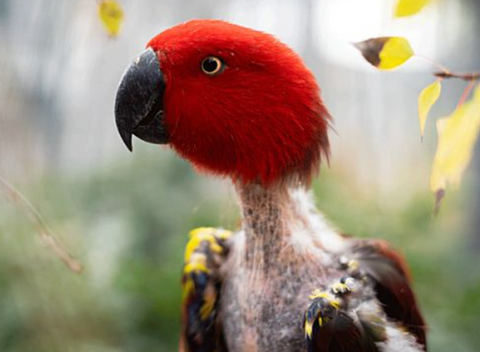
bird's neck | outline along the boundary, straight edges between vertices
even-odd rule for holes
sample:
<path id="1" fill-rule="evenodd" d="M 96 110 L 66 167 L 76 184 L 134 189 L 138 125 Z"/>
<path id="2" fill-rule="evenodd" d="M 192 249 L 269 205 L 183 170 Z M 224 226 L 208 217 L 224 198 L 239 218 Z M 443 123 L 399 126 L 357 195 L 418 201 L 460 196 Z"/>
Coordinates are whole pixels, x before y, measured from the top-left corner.
<path id="1" fill-rule="evenodd" d="M 279 260 L 283 248 L 287 247 L 291 240 L 293 226 L 298 219 L 295 209 L 290 190 L 284 185 L 273 186 L 267 188 L 257 184 L 237 184 L 236 187 L 240 200 L 243 216 L 243 229 L 245 233 L 245 259 L 247 267 L 250 265 L 256 268 L 262 267 L 266 271 Z"/>

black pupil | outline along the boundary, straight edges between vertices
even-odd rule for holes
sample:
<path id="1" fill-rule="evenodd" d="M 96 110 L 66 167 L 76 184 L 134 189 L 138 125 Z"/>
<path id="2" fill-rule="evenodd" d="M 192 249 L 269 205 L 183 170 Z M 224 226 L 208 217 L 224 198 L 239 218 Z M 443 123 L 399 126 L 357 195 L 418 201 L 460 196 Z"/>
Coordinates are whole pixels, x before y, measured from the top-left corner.
<path id="1" fill-rule="evenodd" d="M 216 71 L 218 69 L 219 63 L 218 61 L 213 58 L 208 58 L 203 61 L 203 69 L 207 72 L 211 73 Z"/>

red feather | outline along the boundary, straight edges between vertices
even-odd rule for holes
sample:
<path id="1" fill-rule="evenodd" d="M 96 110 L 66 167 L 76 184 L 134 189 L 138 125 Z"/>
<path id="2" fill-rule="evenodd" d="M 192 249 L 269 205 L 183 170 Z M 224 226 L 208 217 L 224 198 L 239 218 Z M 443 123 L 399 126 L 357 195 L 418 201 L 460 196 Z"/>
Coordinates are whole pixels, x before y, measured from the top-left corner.
<path id="1" fill-rule="evenodd" d="M 170 143 L 177 152 L 199 168 L 246 182 L 259 181 L 265 185 L 295 177 L 307 183 L 317 170 L 322 154 L 328 156 L 329 145 L 327 134 L 329 115 L 319 96 L 319 89 L 314 77 L 298 55 L 271 35 L 225 22 L 213 20 L 189 21 L 164 31 L 148 43 L 158 54 L 167 85 L 164 98 L 165 122 L 170 135 Z M 208 56 L 220 57 L 226 65 L 224 72 L 216 76 L 205 75 L 201 69 L 201 62 Z"/>

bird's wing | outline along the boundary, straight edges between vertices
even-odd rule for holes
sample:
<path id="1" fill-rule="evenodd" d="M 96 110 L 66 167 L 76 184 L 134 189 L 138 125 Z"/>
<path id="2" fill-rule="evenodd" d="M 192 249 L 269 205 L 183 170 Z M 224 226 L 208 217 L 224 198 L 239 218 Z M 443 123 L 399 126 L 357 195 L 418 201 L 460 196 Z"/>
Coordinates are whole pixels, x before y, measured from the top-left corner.
<path id="1" fill-rule="evenodd" d="M 425 324 L 423 318 L 418 308 L 414 294 L 410 285 L 410 276 L 404 260 L 398 253 L 391 249 L 385 241 L 349 239 L 351 246 L 339 257 L 340 268 L 344 275 L 325 289 L 314 290 L 310 297 L 311 302 L 304 317 L 304 328 L 309 352 L 347 352 L 351 351 L 366 352 L 394 351 L 411 352 L 426 351 Z"/>
<path id="2" fill-rule="evenodd" d="M 386 241 L 382 240 L 359 240 L 347 256 L 351 260 L 358 265 L 358 270 L 372 279 L 376 296 L 382 305 L 383 309 L 388 317 L 399 323 L 408 331 L 416 337 L 417 342 L 426 348 L 426 325 L 418 306 L 411 284 L 410 274 L 406 262 L 400 254 L 392 249 Z"/>
<path id="3" fill-rule="evenodd" d="M 226 259 L 229 251 L 228 242 L 231 232 L 222 229 L 208 228 L 199 228 L 192 231 L 185 252 L 185 263 L 182 278 L 182 334 L 180 340 L 180 352 L 227 352 L 221 328 L 217 322 L 217 312 L 221 283 L 219 268 Z"/>
<path id="4" fill-rule="evenodd" d="M 305 318 L 305 332 L 308 352 L 378 352 L 382 351 L 377 344 L 377 342 L 383 342 L 387 340 L 386 331 L 386 325 L 384 320 L 376 315 L 367 316 L 363 316 L 361 312 L 361 308 L 352 309 L 342 306 L 340 302 L 332 295 L 325 292 L 318 292 L 317 297 L 312 297 L 312 302 L 307 310 Z"/>
<path id="5" fill-rule="evenodd" d="M 371 277 L 374 283 L 376 295 L 388 317 L 400 323 L 411 333 L 416 336 L 417 341 L 422 345 L 426 345 L 426 325 L 418 307 L 416 299 L 411 286 L 410 273 L 405 261 L 400 254 L 392 249 L 386 241 L 380 240 L 364 240 L 359 242 L 352 249 L 351 258 L 358 263 L 358 269 L 362 272 Z"/>

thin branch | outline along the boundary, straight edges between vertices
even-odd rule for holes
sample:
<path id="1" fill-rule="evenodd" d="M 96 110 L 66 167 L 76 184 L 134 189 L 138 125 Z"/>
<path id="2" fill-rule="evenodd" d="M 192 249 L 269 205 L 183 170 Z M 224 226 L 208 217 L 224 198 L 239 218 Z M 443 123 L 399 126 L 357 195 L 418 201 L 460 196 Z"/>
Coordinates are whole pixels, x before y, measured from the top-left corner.
<path id="1" fill-rule="evenodd" d="M 470 94 L 470 93 L 474 87 L 476 82 L 474 81 L 476 80 L 470 80 L 461 97 L 458 104 L 458 107 L 462 106 Z"/>
<path id="2" fill-rule="evenodd" d="M 427 57 L 420 55 L 416 54 L 415 57 L 419 58 L 425 61 L 439 69 L 441 71 L 433 73 L 435 77 L 447 79 L 453 78 L 468 81 L 474 81 L 480 79 L 480 72 L 471 73 L 467 73 L 463 74 L 451 72 L 447 67 L 436 61 Z"/>
<path id="3" fill-rule="evenodd" d="M 415 54 L 415 58 L 416 57 L 425 61 L 439 69 L 442 72 L 446 74 L 450 73 L 450 70 L 445 66 L 438 62 L 434 60 L 429 58 L 422 55 Z"/>
<path id="4" fill-rule="evenodd" d="M 9 200 L 16 205 L 18 209 L 28 217 L 36 228 L 38 234 L 46 246 L 50 248 L 60 260 L 62 260 L 70 270 L 76 273 L 81 273 L 83 270 L 83 265 L 71 255 L 70 255 L 66 249 L 62 247 L 51 230 L 48 227 L 38 211 L 27 198 L 8 182 L 0 176 L 0 188 Z"/>
<path id="5" fill-rule="evenodd" d="M 466 81 L 475 81 L 479 79 L 480 79 L 480 72 L 462 74 L 450 72 L 436 72 L 435 71 L 434 76 L 441 78 L 448 79 L 460 79 Z"/>

